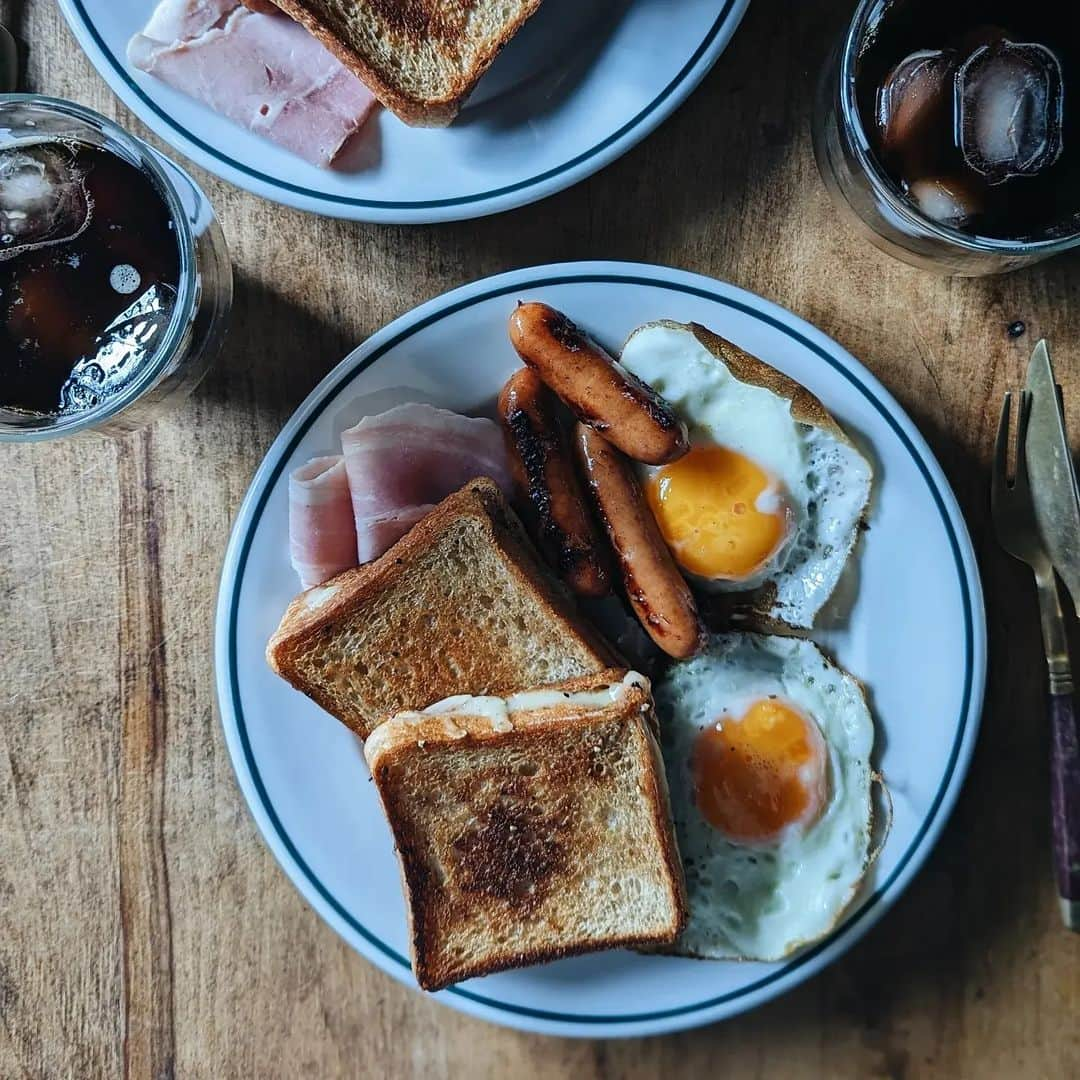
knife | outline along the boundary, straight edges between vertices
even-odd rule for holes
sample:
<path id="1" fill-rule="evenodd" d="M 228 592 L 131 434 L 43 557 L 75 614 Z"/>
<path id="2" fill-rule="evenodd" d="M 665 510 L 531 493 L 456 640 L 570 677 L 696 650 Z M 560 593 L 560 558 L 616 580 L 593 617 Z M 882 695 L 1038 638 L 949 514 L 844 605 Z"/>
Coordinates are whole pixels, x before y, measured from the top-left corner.
<path id="1" fill-rule="evenodd" d="M 1032 396 L 1026 446 L 1026 456 L 1036 519 L 1052 564 L 1071 595 L 1075 608 L 1080 612 L 1080 497 L 1074 465 L 1065 430 L 1060 388 L 1056 382 L 1046 341 L 1040 339 L 1033 352 L 1029 364 L 1026 387 Z"/>

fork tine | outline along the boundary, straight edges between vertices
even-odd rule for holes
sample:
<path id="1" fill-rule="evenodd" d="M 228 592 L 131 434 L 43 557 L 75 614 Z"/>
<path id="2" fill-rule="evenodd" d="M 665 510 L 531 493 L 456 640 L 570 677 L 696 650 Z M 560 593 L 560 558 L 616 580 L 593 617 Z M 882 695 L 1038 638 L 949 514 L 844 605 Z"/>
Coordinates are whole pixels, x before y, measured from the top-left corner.
<path id="1" fill-rule="evenodd" d="M 1024 390 L 1021 394 L 1017 424 L 1017 439 L 1014 486 L 1024 491 L 1028 490 L 1028 474 L 1026 448 L 1026 441 L 1032 401 L 1031 391 Z"/>
<path id="2" fill-rule="evenodd" d="M 992 508 L 996 507 L 998 503 L 1004 496 L 1008 489 L 1008 459 L 1011 406 L 1012 396 L 1011 392 L 1005 392 L 995 444 L 992 471 L 992 486 L 991 490 Z"/>

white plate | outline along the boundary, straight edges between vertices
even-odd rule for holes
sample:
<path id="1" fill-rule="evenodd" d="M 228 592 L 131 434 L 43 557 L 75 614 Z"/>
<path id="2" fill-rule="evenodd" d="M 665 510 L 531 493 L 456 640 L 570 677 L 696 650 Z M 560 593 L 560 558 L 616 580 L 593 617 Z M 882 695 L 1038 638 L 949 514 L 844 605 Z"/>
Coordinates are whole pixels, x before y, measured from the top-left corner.
<path id="1" fill-rule="evenodd" d="M 619 157 L 662 122 L 693 90 L 721 54 L 741 19 L 749 0 L 678 0 L 676 14 L 669 0 L 544 0 L 540 10 L 498 58 L 453 126 L 444 130 L 410 129 L 385 111 L 377 120 L 376 163 L 352 172 L 320 169 L 225 120 L 161 82 L 131 68 L 126 59 L 126 42 L 145 24 L 156 0 L 60 0 L 60 7 L 91 61 L 117 94 L 158 135 L 208 170 L 261 196 L 320 214 L 377 222 L 422 223 L 477 217 L 529 203 L 573 184 Z"/>
<path id="2" fill-rule="evenodd" d="M 894 902 L 929 853 L 957 796 L 975 740 L 985 682 L 985 626 L 979 580 L 970 539 L 947 481 L 923 439 L 899 406 L 867 370 L 822 333 L 777 306 L 728 285 L 685 272 L 627 263 L 573 263 L 523 270 L 483 280 L 429 301 L 373 336 L 328 375 L 287 424 L 265 457 L 240 511 L 225 560 L 217 618 L 217 676 L 225 733 L 241 786 L 274 856 L 319 913 L 361 954 L 410 985 L 405 916 L 392 844 L 357 742 L 347 730 L 268 671 L 264 646 L 297 586 L 287 555 L 287 475 L 311 456 L 337 449 L 339 432 L 363 415 L 408 400 L 423 400 L 470 413 L 490 412 L 501 384 L 519 364 L 505 336 L 507 316 L 518 298 L 542 299 L 564 310 L 615 349 L 636 324 L 663 317 L 706 324 L 810 387 L 875 460 L 877 485 L 869 530 L 859 547 L 859 590 L 847 626 L 815 635 L 848 668 L 867 682 L 878 726 L 877 753 L 895 802 L 894 824 L 872 880 L 841 926 L 826 941 L 781 964 L 725 964 L 614 951 L 467 982 L 437 995 L 448 1005 L 513 1027 L 567 1035 L 632 1036 L 705 1024 L 755 1006 L 808 978 L 851 946 Z M 933 597 L 933 613 L 913 601 L 916 596 Z"/>

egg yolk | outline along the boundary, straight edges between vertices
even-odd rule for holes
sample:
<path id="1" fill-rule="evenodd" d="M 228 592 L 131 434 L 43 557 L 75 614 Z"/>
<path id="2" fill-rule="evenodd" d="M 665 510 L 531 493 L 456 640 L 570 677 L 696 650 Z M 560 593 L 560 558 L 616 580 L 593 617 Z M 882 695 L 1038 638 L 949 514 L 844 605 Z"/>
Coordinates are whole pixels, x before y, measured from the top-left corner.
<path id="1" fill-rule="evenodd" d="M 733 842 L 760 843 L 773 841 L 792 825 L 807 826 L 818 818 L 828 799 L 827 756 L 824 740 L 816 723 L 793 706 L 773 697 L 754 702 L 741 718 L 728 716 L 699 735 L 693 752 L 692 771 L 697 805 L 707 821 Z"/>
<path id="2" fill-rule="evenodd" d="M 681 459 L 654 472 L 647 485 L 647 499 L 664 538 L 680 565 L 687 571 L 711 579 L 744 580 L 763 567 L 775 553 L 786 536 L 790 511 L 769 475 L 755 463 L 738 452 L 721 446 L 695 447 Z"/>

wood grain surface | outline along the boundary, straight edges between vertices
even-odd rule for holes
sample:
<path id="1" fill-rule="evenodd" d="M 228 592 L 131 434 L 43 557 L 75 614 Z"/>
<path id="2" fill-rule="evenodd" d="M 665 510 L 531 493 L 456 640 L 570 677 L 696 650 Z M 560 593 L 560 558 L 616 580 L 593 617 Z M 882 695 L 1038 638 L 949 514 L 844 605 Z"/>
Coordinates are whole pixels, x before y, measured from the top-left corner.
<path id="1" fill-rule="evenodd" d="M 588 1077 L 721 1076 L 1060 1077 L 1080 1074 L 1080 939 L 1061 929 L 1051 877 L 1043 674 L 1033 590 L 1025 570 L 997 550 L 987 519 L 988 460 L 1002 393 L 1018 383 L 1036 337 L 1052 339 L 1074 434 L 1080 435 L 1080 253 L 994 280 L 949 280 L 911 269 L 879 253 L 838 219 L 815 170 L 808 133 L 813 80 L 852 0 L 755 0 L 730 49 L 693 97 L 647 141 L 595 177 L 538 205 L 475 222 L 405 229 L 326 221 L 261 201 L 195 169 L 221 216 L 237 271 L 236 306 L 225 355 L 190 401 L 150 430 L 118 442 L 95 438 L 0 451 L 0 1077 Z M 939 455 L 963 505 L 981 562 L 992 642 L 988 705 L 970 779 L 937 851 L 895 909 L 843 961 L 787 996 L 731 1022 L 671 1037 L 627 1041 L 571 1041 L 515 1034 L 457 1014 L 403 987 L 356 956 L 308 907 L 263 846 L 233 778 L 216 710 L 212 674 L 212 618 L 218 574 L 232 518 L 261 455 L 300 400 L 351 347 L 412 306 L 464 281 L 522 265 L 574 258 L 628 258 L 695 269 L 763 294 L 817 324 L 870 366 L 910 412 Z M 0 0 L 0 17 L 29 47 L 28 88 L 85 103 L 145 136 L 90 66 L 50 0 Z M 910 619 L 933 619 L 934 597 L 911 597 Z M 1015 341 L 1005 331 L 1018 318 L 1029 328 Z"/>

